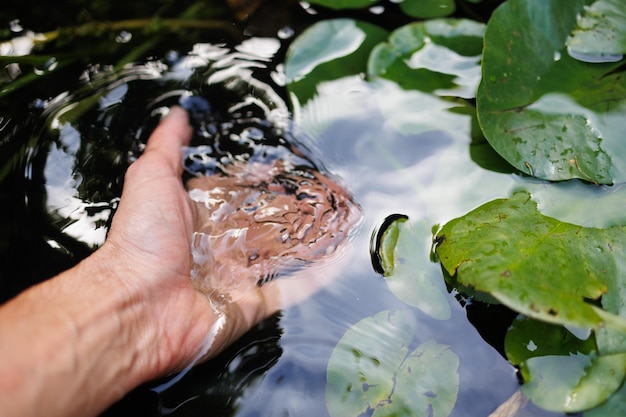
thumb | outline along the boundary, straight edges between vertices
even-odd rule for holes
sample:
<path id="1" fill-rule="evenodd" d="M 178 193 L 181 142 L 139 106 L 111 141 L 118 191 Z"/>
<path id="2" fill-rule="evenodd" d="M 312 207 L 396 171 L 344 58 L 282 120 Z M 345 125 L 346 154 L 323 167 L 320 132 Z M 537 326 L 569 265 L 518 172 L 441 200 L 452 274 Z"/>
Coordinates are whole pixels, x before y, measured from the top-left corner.
<path id="1" fill-rule="evenodd" d="M 182 171 L 181 147 L 188 145 L 192 135 L 192 129 L 189 123 L 187 112 L 182 107 L 174 106 L 170 110 L 166 117 L 160 123 L 149 138 L 144 154 L 148 154 L 154 152 L 159 154 L 164 157 L 171 168 L 179 175 Z"/>

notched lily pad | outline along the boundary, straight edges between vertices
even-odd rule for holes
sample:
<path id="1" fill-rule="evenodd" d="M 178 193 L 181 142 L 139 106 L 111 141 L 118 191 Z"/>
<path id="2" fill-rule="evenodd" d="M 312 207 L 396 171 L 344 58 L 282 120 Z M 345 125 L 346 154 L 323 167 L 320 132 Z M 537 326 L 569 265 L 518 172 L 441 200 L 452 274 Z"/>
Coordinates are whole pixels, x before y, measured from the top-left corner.
<path id="1" fill-rule="evenodd" d="M 626 320 L 616 316 L 620 309 L 615 303 L 603 304 L 607 311 L 595 305 L 610 290 L 613 294 L 623 285 L 626 274 L 622 260 L 626 255 L 626 230 L 622 226 L 603 229 L 588 228 L 564 222 L 542 215 L 528 192 L 518 192 L 508 199 L 500 199 L 489 202 L 460 218 L 454 219 L 441 228 L 434 239 L 438 243 L 435 249 L 441 263 L 448 273 L 464 285 L 489 294 L 512 309 L 534 318 L 548 322 L 587 328 L 607 327 L 626 332 Z"/>
<path id="2" fill-rule="evenodd" d="M 506 356 L 513 364 L 519 366 L 525 383 L 522 389 L 525 395 L 538 405 L 548 410 L 560 412 L 576 412 L 591 409 L 603 403 L 617 390 L 626 374 L 626 357 L 624 353 L 599 356 L 593 333 L 576 331 L 577 335 L 564 327 L 534 320 L 520 316 L 513 323 L 507 332 L 505 343 Z"/>
<path id="3" fill-rule="evenodd" d="M 587 334 L 585 339 L 578 337 L 565 327 L 528 318 L 524 316 L 519 316 L 514 320 L 505 337 L 505 352 L 508 360 L 514 365 L 521 365 L 523 373 L 524 364 L 529 358 L 552 355 L 559 355 L 566 356 L 581 353 L 588 355 L 596 351 L 595 340 L 593 333 Z"/>
<path id="4" fill-rule="evenodd" d="M 327 374 L 326 401 L 329 414 L 333 417 L 368 415 L 375 417 L 398 415 L 448 416 L 454 407 L 458 393 L 459 376 L 458 371 L 459 359 L 449 346 L 437 343 L 433 340 L 425 341 L 414 349 L 415 319 L 409 311 L 383 311 L 373 316 L 362 320 L 347 331 L 335 348 L 328 363 Z"/>

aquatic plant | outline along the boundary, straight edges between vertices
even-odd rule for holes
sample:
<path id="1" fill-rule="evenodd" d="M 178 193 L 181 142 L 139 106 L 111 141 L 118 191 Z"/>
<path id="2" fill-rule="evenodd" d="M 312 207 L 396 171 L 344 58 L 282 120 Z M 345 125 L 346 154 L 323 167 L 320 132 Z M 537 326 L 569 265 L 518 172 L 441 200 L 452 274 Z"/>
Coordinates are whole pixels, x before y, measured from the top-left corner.
<path id="1" fill-rule="evenodd" d="M 626 410 L 626 316 L 624 248 L 626 244 L 626 200 L 625 93 L 626 7 L 621 0 L 517 0 L 495 1 L 407 0 L 396 2 L 362 0 L 312 0 L 300 8 L 317 11 L 289 43 L 281 73 L 294 117 L 332 165 L 334 144 L 341 141 L 355 155 L 354 173 L 343 173 L 355 189 L 373 187 L 370 168 L 391 185 L 397 177 L 412 185 L 411 197 L 425 207 L 398 207 L 412 214 L 393 216 L 374 232 L 371 249 L 375 267 L 402 306 L 396 310 L 385 309 L 363 318 L 343 333 L 328 361 L 325 397 L 330 415 L 454 415 L 462 391 L 461 370 L 467 363 L 456 347 L 435 337 L 420 340 L 416 313 L 444 324 L 456 319 L 458 303 L 502 304 L 517 315 L 503 338 L 503 354 L 521 373 L 523 395 L 542 408 L 558 412 L 580 412 L 587 417 L 624 414 Z M 8 120 L 15 110 L 33 106 L 26 89 L 39 89 L 44 96 L 57 73 L 71 68 L 79 75 L 88 63 L 106 63 L 117 69 L 151 55 L 166 56 L 174 39 L 195 42 L 215 33 L 219 41 L 236 43 L 246 38 L 246 12 L 235 13 L 226 4 L 195 2 L 180 7 L 164 1 L 158 13 L 142 10 L 110 20 L 111 9 L 94 2 L 91 20 L 16 36 L 6 31 L 0 59 L 6 69 L 0 88 L 0 108 Z M 33 143 L 14 141 L 5 129 L 0 144 L 0 181 L 22 166 L 24 153 Z M 366 132 L 350 131 L 353 137 L 325 138 L 324 133 L 332 126 L 358 114 L 379 117 L 382 126 Z M 85 101 L 83 108 L 60 116 L 77 123 L 97 100 Z M 427 141 L 429 132 L 438 132 L 437 139 L 420 149 L 425 155 L 410 152 L 416 141 Z M 314 113 L 325 100 L 333 102 L 333 114 Z M 526 404 L 514 395 L 509 405 L 521 415 Z M 415 160 L 434 158 L 436 163 L 417 167 Z M 26 41 L 26 50 L 18 53 L 20 41 Z"/>

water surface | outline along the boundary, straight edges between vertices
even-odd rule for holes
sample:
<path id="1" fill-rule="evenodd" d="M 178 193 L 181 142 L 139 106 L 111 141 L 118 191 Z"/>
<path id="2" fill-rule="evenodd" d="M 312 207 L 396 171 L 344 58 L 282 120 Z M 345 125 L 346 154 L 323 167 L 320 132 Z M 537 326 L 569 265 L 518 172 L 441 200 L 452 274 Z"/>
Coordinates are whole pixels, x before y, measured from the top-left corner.
<path id="1" fill-rule="evenodd" d="M 431 339 L 450 346 L 460 359 L 459 397 L 452 416 L 487 416 L 519 388 L 516 373 L 500 353 L 501 335 L 514 315 L 502 308 L 479 305 L 452 291 L 447 298 L 452 316 L 440 321 L 398 299 L 370 263 L 370 236 L 388 215 L 398 213 L 432 226 L 462 215 L 490 199 L 508 196 L 521 187 L 532 190 L 546 213 L 580 224 L 599 225 L 603 221 L 620 221 L 616 216 L 591 216 L 552 196 L 561 189 L 575 192 L 584 186 L 575 181 L 553 187 L 521 176 L 472 136 L 473 115 L 434 95 L 403 90 L 390 81 L 369 82 L 360 76 L 346 77 L 323 85 L 311 101 L 294 106 L 285 93 L 280 60 L 289 41 L 283 36 L 251 38 L 240 44 L 227 45 L 202 43 L 120 69 L 92 66 L 65 82 L 53 96 L 30 97 L 19 118 L 6 121 L 2 133 L 5 148 L 22 153 L 26 169 L 4 177 L 20 189 L 7 200 L 25 209 L 22 213 L 8 213 L 2 218 L 16 218 L 17 225 L 10 242 L 19 257 L 5 256 L 6 271 L 20 271 L 20 262 L 35 257 L 47 264 L 26 268 L 33 280 L 45 278 L 86 256 L 103 242 L 121 192 L 124 170 L 139 156 L 152 129 L 171 105 L 182 104 L 190 110 L 196 133 L 187 161 L 195 164 L 192 172 L 213 175 L 226 165 L 239 167 L 242 139 L 267 141 L 263 157 L 265 166 L 283 160 L 313 169 L 336 183 L 363 214 L 344 247 L 319 273 L 335 276 L 331 284 L 307 300 L 263 322 L 215 360 L 195 368 L 171 385 L 166 379 L 141 386 L 109 410 L 106 415 L 142 415 L 325 416 L 326 365 L 339 339 L 356 323 L 383 310 L 408 310 L 417 320 L 416 344 Z M 219 158 L 202 158 L 201 148 L 217 130 L 233 143 Z M 4 298 L 30 283 L 3 276 Z M 600 187 L 593 192 L 609 201 L 621 192 Z M 423 271 L 443 277 L 438 264 L 424 261 Z M 421 244 L 426 252 L 430 246 L 430 233 L 423 233 Z M 554 415 L 534 410 L 534 416 Z"/>

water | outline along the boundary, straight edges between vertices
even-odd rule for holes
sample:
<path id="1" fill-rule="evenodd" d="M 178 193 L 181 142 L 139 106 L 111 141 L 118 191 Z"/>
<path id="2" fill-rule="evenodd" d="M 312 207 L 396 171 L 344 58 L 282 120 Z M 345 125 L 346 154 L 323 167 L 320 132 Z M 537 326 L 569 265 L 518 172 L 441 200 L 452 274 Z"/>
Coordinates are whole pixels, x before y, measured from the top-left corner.
<path id="1" fill-rule="evenodd" d="M 362 216 L 345 245 L 316 273 L 332 275 L 329 284 L 310 298 L 265 321 L 212 361 L 194 368 L 169 387 L 166 379 L 145 384 L 114 406 L 104 415 L 140 415 L 327 416 L 325 394 L 327 362 L 339 340 L 352 325 L 381 311 L 408 310 L 418 324 L 414 344 L 432 339 L 449 346 L 459 356 L 459 397 L 452 416 L 486 416 L 518 390 L 517 374 L 500 353 L 502 335 L 513 315 L 504 308 L 480 305 L 453 292 L 447 297 L 451 313 L 449 320 L 437 320 L 396 298 L 370 261 L 370 234 L 390 214 L 399 213 L 432 226 L 446 222 L 491 199 L 506 196 L 522 186 L 533 191 L 545 211 L 580 224 L 595 221 L 553 197 L 555 189 L 582 190 L 581 183 L 572 182 L 547 190 L 546 184 L 518 175 L 483 144 L 472 139 L 473 115 L 433 95 L 402 90 L 390 82 L 371 83 L 360 77 L 347 77 L 326 84 L 312 101 L 297 106 L 293 115 L 280 82 L 284 79 L 279 63 L 291 31 L 283 31 L 275 38 L 252 38 L 240 45 L 195 44 L 191 50 L 168 51 L 162 58 L 118 69 L 95 65 L 64 81 L 64 92 L 30 98 L 21 105 L 21 117 L 3 121 L 2 142 L 4 149 L 24 156 L 25 172 L 5 169 L 2 182 L 17 185 L 18 193 L 3 192 L 5 217 L 15 219 L 10 242 L 4 241 L 3 271 L 19 272 L 24 280 L 1 276 L 3 298 L 76 262 L 102 243 L 120 196 L 124 169 L 139 155 L 150 132 L 169 106 L 181 103 L 190 109 L 197 133 L 186 155 L 190 174 L 224 172 L 244 150 L 251 159 L 249 147 L 227 149 L 220 159 L 208 158 L 207 139 L 218 128 L 254 142 L 262 137 L 277 140 L 264 150 L 262 165 L 286 159 L 325 175 L 319 182 L 334 181 L 361 208 Z M 612 199 L 620 190 L 595 189 L 598 199 Z M 441 274 L 437 264 L 424 263 L 423 270 Z M 423 234 L 423 247 L 429 248 L 429 235 Z M 555 415 L 531 409 L 534 416 Z M 46 260 L 39 265 L 27 262 L 33 258 Z M 619 218 L 599 215 L 596 219 Z M 10 166 L 21 166 L 15 159 Z"/>

